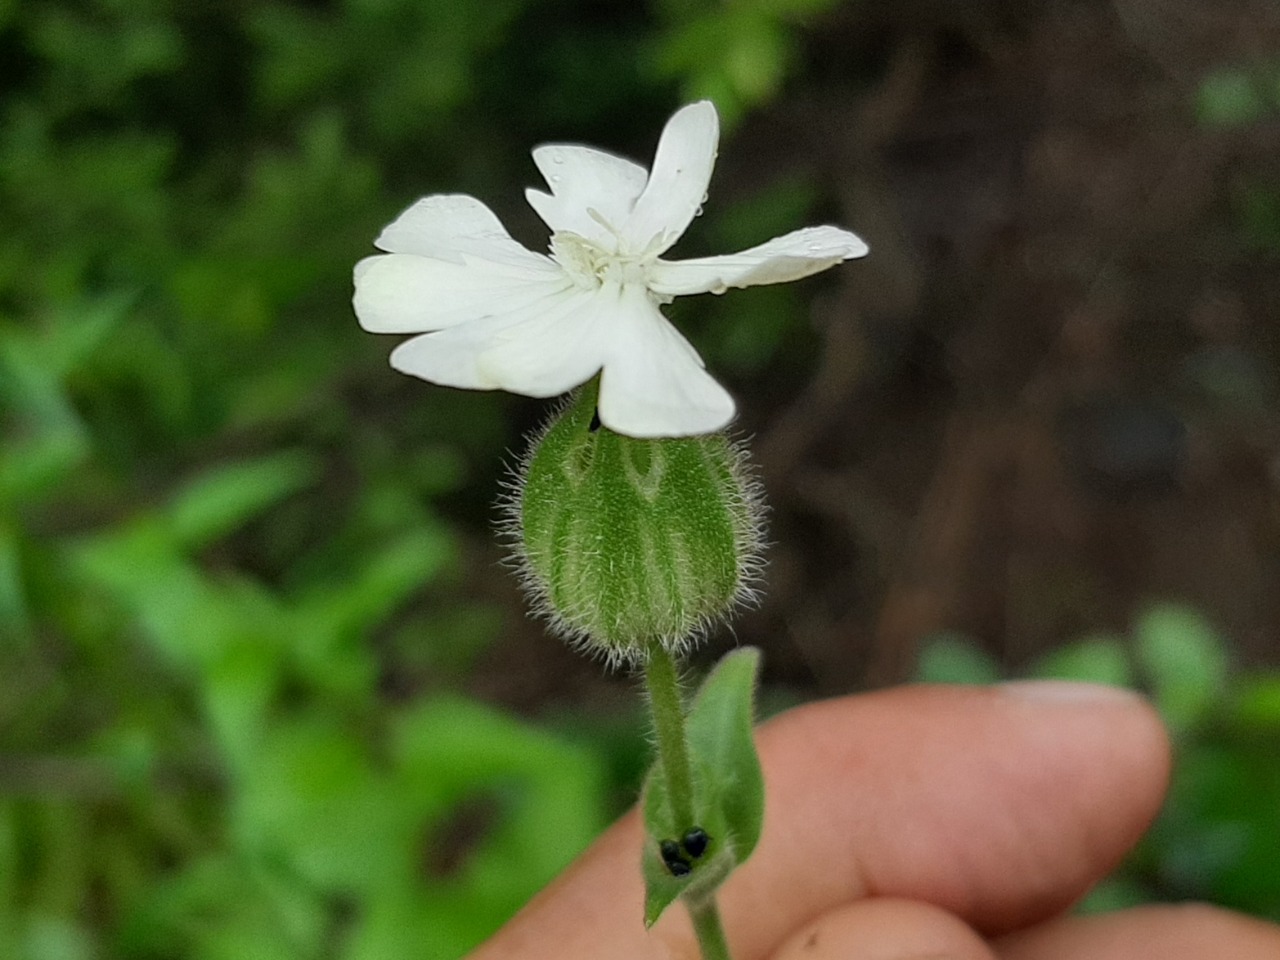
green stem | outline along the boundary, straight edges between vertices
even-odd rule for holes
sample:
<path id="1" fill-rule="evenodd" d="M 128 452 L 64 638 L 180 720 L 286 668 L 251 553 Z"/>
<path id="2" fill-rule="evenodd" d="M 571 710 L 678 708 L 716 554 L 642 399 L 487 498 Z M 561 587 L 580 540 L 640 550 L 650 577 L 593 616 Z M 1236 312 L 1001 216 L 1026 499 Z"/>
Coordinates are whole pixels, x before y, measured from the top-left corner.
<path id="1" fill-rule="evenodd" d="M 690 914 L 702 954 L 703 960 L 732 960 L 716 901 L 713 896 L 697 906 L 689 905 Z"/>
<path id="2" fill-rule="evenodd" d="M 684 709 L 674 662 L 668 651 L 659 644 L 651 644 L 646 665 L 646 683 L 657 743 L 658 759 L 665 775 L 673 821 L 683 829 L 694 826 L 692 779 L 684 722 Z"/>
<path id="3" fill-rule="evenodd" d="M 684 707 L 679 687 L 675 664 L 670 654 L 660 644 L 652 644 L 649 651 L 645 676 L 657 743 L 658 761 L 664 772 L 673 822 L 684 830 L 694 825 L 692 777 L 685 728 Z M 704 960 L 732 960 L 715 898 L 711 896 L 696 902 L 685 900 Z"/>

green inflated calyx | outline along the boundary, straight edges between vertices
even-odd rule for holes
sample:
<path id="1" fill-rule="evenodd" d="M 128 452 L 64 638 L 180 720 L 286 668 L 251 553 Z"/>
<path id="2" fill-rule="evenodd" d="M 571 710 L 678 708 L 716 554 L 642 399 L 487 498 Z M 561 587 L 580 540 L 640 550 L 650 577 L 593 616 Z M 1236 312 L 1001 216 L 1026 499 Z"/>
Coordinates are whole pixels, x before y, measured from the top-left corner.
<path id="1" fill-rule="evenodd" d="M 722 433 L 686 438 L 638 439 L 618 434 L 601 425 L 596 417 L 597 382 L 581 387 L 534 441 L 522 467 L 511 504 L 510 526 L 518 541 L 517 552 L 526 585 L 555 631 L 612 661 L 642 661 L 653 642 L 673 652 L 683 650 L 712 624 L 752 597 L 752 584 L 759 567 L 762 505 L 741 449 Z"/>

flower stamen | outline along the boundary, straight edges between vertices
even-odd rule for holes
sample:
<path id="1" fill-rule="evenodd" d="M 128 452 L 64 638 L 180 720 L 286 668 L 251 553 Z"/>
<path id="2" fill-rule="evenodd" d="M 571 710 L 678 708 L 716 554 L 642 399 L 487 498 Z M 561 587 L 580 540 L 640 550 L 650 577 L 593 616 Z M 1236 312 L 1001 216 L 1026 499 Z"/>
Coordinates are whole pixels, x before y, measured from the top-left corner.
<path id="1" fill-rule="evenodd" d="M 557 231 L 552 235 L 550 244 L 552 256 L 579 287 L 590 290 L 599 288 L 604 283 L 647 286 L 648 267 L 655 257 L 647 254 L 639 257 L 605 250 L 583 237 L 570 231 Z"/>

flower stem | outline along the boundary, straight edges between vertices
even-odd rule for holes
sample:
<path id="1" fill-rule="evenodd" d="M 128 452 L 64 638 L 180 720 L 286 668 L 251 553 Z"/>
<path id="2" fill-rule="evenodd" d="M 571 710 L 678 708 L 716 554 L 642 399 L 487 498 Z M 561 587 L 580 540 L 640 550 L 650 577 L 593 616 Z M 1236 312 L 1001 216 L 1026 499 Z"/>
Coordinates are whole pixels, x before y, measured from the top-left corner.
<path id="1" fill-rule="evenodd" d="M 703 960 L 732 960 L 716 901 L 712 896 L 697 906 L 689 904 L 689 911 L 702 954 Z"/>
<path id="2" fill-rule="evenodd" d="M 667 649 L 656 643 L 650 646 L 645 675 L 648 696 L 656 737 L 659 763 L 665 776 L 673 821 L 682 828 L 694 827 L 692 776 L 685 730 L 685 714 L 674 661 Z M 703 960 L 732 960 L 716 901 L 713 895 L 695 901 L 685 899 L 700 948 Z"/>
<path id="3" fill-rule="evenodd" d="M 674 662 L 670 654 L 662 645 L 655 643 L 650 646 L 645 673 L 646 684 L 657 744 L 658 760 L 664 772 L 668 789 L 668 797 L 674 821 L 685 829 L 694 826 L 692 779 L 684 722 L 684 709 Z"/>

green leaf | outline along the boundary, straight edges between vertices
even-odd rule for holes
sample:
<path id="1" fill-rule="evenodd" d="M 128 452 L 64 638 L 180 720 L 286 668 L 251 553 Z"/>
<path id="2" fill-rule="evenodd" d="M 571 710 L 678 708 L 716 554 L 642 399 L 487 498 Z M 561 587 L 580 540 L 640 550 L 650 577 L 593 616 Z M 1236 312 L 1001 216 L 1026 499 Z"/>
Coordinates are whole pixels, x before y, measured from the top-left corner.
<path id="1" fill-rule="evenodd" d="M 1248 731 L 1273 734 L 1280 731 L 1280 673 L 1259 673 L 1242 680 L 1232 699 L 1230 709 L 1233 722 Z"/>
<path id="2" fill-rule="evenodd" d="M 177 554 L 167 527 L 151 516 L 145 516 L 71 546 L 70 557 L 73 566 L 93 587 L 104 591 L 141 623 L 149 640 L 175 663 L 190 666 L 207 662 L 217 656 L 225 640 L 225 626 L 211 604 L 208 587 L 201 573 Z"/>
<path id="3" fill-rule="evenodd" d="M 18 531 L 11 525 L 0 519 L 0 636 L 29 637 L 30 624 L 22 566 L 21 543 Z"/>
<path id="4" fill-rule="evenodd" d="M 682 877 L 672 875 L 661 855 L 659 845 L 663 839 L 679 840 L 688 826 L 675 824 L 670 817 L 666 779 L 659 765 L 655 765 L 646 782 L 642 803 L 642 814 L 646 829 L 646 840 L 642 852 L 642 874 L 646 885 L 645 926 L 652 926 L 671 903 L 683 896 L 696 900 L 709 896 L 728 876 L 736 865 L 731 845 L 722 841 L 728 834 L 723 811 L 700 794 L 695 797 L 696 822 L 713 840 L 707 851 L 693 866 L 692 872 Z M 699 770 L 699 781 L 710 781 L 709 771 Z"/>
<path id="5" fill-rule="evenodd" d="M 278 651 L 263 642 L 242 642 L 229 645 L 216 660 L 209 664 L 204 681 L 204 700 L 209 722 L 226 762 L 235 770 L 247 769 L 261 740 L 266 717 L 278 684 L 281 667 Z"/>
<path id="6" fill-rule="evenodd" d="M 1036 677 L 1104 684 L 1121 687 L 1131 686 L 1134 682 L 1132 666 L 1122 640 L 1113 636 L 1098 636 L 1082 640 L 1055 651 L 1043 658 L 1031 673 Z"/>
<path id="7" fill-rule="evenodd" d="M 412 871 L 416 820 L 405 796 L 372 759 L 359 737 L 334 716 L 300 716 L 276 723 L 262 739 L 247 768 L 240 772 L 239 788 L 233 802 L 233 822 L 237 840 L 247 848 L 284 864 L 301 878 L 320 889 L 369 892 L 399 882 Z"/>
<path id="8" fill-rule="evenodd" d="M 920 682 L 953 684 L 984 685 L 998 682 L 1001 678 L 999 665 L 992 657 L 970 640 L 957 634 L 940 634 L 926 641 L 918 659 L 916 677 Z"/>
<path id="9" fill-rule="evenodd" d="M 754 849 L 763 825 L 763 778 L 753 736 L 755 682 L 761 654 L 755 648 L 743 648 L 724 657 L 704 683 L 695 700 L 688 721 L 689 747 L 695 770 L 705 767 L 713 778 L 709 785 L 720 797 L 720 803 L 730 834 L 725 840 L 733 844 L 737 862 L 744 862 Z"/>
<path id="10" fill-rule="evenodd" d="M 10 794 L 0 799 L 0 862 L 13 864 L 18 862 L 21 844 L 19 837 L 22 828 L 18 806 L 19 801 Z M 16 871 L 11 870 L 0 873 L 0 920 L 5 921 L 4 925 L 9 926 L 16 905 L 19 886 Z M 30 842 L 24 837 L 22 842 Z"/>
<path id="11" fill-rule="evenodd" d="M 393 611 L 416 591 L 436 579 L 455 557 L 454 546 L 446 532 L 435 523 L 426 522 L 389 541 L 357 568 L 344 571 L 341 582 L 323 581 L 305 595 L 304 610 L 320 619 L 317 629 L 353 633 L 373 628 L 385 620 Z"/>
<path id="12" fill-rule="evenodd" d="M 1228 127 L 1240 127 L 1255 122 L 1265 114 L 1267 107 L 1262 91 L 1253 77 L 1238 68 L 1224 68 L 1210 75 L 1202 82 L 1196 95 L 1196 112 L 1201 122 L 1209 126 Z"/>
<path id="13" fill-rule="evenodd" d="M 66 918 L 32 911 L 27 917 L 19 955 L 30 960 L 91 960 L 95 953 L 92 938 L 86 930 Z"/>
<path id="14" fill-rule="evenodd" d="M 46 345 L 34 338 L 0 337 L 0 410 L 6 415 L 0 422 L 0 503 L 44 499 L 85 460 L 90 450 L 89 438 L 62 385 Z"/>
<path id="15" fill-rule="evenodd" d="M 1152 684 L 1155 701 L 1168 724 L 1174 731 L 1184 731 L 1194 726 L 1205 717 L 1225 691 L 1228 675 L 1228 658 L 1221 640 L 1206 620 L 1193 609 L 1177 605 L 1170 604 L 1153 607 L 1140 620 L 1136 630 L 1137 655 Z"/>
<path id="16" fill-rule="evenodd" d="M 280 500 L 313 482 L 318 472 L 316 459 L 300 451 L 286 451 L 250 461 L 213 469 L 195 480 L 176 498 L 170 509 L 170 517 L 175 537 L 186 547 L 199 547 L 223 536 Z"/>
<path id="17" fill-rule="evenodd" d="M 1100 914 L 1140 906 L 1154 900 L 1152 893 L 1133 879 L 1124 877 L 1111 877 L 1104 880 L 1092 889 L 1075 907 L 1075 912 L 1079 914 Z"/>
<path id="18" fill-rule="evenodd" d="M 50 334 L 40 346 L 50 368 L 62 378 L 79 369 L 107 338 L 115 332 L 128 315 L 136 298 L 132 292 L 118 291 L 109 295 L 63 308 L 54 318 Z"/>
<path id="19" fill-rule="evenodd" d="M 645 924 L 650 926 L 678 896 L 695 901 L 710 897 L 736 867 L 747 859 L 757 844 L 763 824 L 764 784 L 753 735 L 754 692 L 760 654 L 755 648 L 743 648 L 724 657 L 704 682 L 693 703 L 685 725 L 694 780 L 694 807 L 696 824 L 678 824 L 673 821 L 667 800 L 667 783 L 660 766 L 653 768 L 646 786 L 642 811 L 648 837 L 643 854 L 642 869 L 646 883 Z M 703 856 L 693 859 L 693 871 L 684 877 L 674 877 L 663 861 L 658 846 L 660 839 L 680 839 L 690 827 L 699 826 L 710 836 L 710 844 Z"/>

